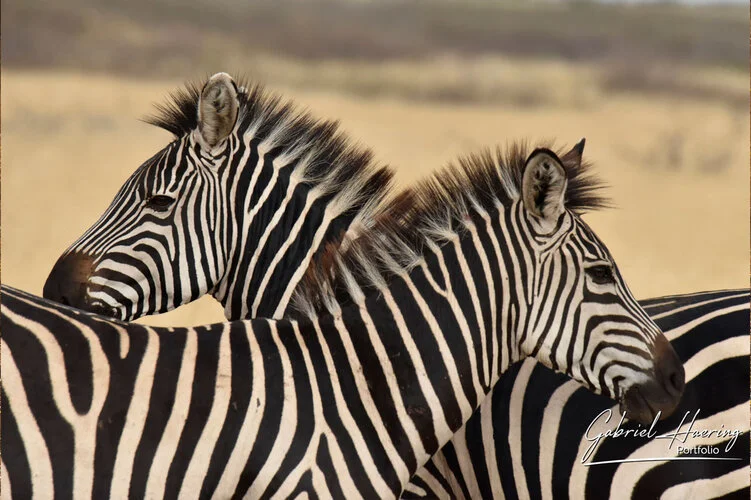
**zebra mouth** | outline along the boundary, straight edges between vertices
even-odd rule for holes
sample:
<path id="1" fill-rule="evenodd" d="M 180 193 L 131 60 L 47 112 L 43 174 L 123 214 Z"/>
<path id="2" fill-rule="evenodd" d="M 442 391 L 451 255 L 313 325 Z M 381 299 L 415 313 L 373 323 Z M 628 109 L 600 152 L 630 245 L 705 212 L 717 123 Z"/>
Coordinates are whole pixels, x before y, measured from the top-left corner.
<path id="1" fill-rule="evenodd" d="M 662 420 L 671 415 L 677 405 L 677 401 L 670 398 L 666 398 L 661 394 L 656 392 L 649 384 L 639 386 L 633 386 L 628 389 L 620 401 L 619 406 L 621 413 L 630 419 L 645 425 L 651 423 L 656 420 Z"/>
<path id="2" fill-rule="evenodd" d="M 624 394 L 619 403 L 619 407 L 621 414 L 626 415 L 629 419 L 634 420 L 642 424 L 647 424 L 652 421 L 657 413 L 651 406 L 637 386 L 631 386 Z"/>
<path id="3" fill-rule="evenodd" d="M 91 312 L 98 315 L 104 316 L 111 319 L 119 319 L 119 313 L 117 307 L 110 306 L 99 300 L 96 300 L 89 303 L 87 309 Z"/>

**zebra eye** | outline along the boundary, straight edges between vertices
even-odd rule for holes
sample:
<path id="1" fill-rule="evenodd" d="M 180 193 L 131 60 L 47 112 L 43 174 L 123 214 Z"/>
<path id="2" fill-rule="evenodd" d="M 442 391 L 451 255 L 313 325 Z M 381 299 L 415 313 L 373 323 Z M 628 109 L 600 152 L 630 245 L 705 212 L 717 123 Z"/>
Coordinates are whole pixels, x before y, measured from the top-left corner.
<path id="1" fill-rule="evenodd" d="M 611 267 L 607 265 L 597 265 L 586 269 L 586 272 L 596 284 L 605 284 L 614 283 L 615 281 Z"/>
<path id="2" fill-rule="evenodd" d="M 146 202 L 146 206 L 156 211 L 164 211 L 168 209 L 173 203 L 175 201 L 174 198 L 164 195 L 156 195 L 149 198 Z"/>

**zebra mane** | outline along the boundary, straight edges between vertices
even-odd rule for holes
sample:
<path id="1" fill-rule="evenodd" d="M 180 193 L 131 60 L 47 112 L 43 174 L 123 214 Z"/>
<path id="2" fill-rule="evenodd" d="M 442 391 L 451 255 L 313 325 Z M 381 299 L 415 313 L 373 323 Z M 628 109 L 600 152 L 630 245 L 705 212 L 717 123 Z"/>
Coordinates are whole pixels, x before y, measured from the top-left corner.
<path id="1" fill-rule="evenodd" d="M 494 152 L 489 149 L 463 157 L 402 193 L 393 200 L 390 206 L 375 217 L 371 226 L 357 237 L 341 246 L 330 244 L 318 262 L 311 264 L 296 291 L 291 304 L 295 311 L 303 317 L 314 317 L 321 313 L 337 314 L 341 304 L 353 301 L 360 303 L 365 298 L 368 289 L 386 287 L 391 277 L 407 273 L 420 262 L 426 245 L 439 245 L 454 238 L 464 230 L 471 216 L 470 212 L 483 213 L 511 203 L 520 198 L 524 167 L 528 156 L 533 149 L 525 142 L 511 144 L 504 153 L 499 147 Z M 591 163 L 577 160 L 573 151 L 557 148 L 556 154 L 561 158 L 567 174 L 568 182 L 565 204 L 568 209 L 578 214 L 609 206 L 609 201 L 598 193 L 605 186 L 598 178 L 590 173 Z"/>
<path id="2" fill-rule="evenodd" d="M 241 136 L 249 133 L 253 133 L 253 140 L 268 150 L 281 149 L 281 154 L 289 164 L 295 164 L 294 170 L 296 179 L 320 190 L 325 194 L 333 194 L 340 213 L 356 213 L 357 226 L 367 227 L 369 219 L 390 191 L 394 174 L 390 168 L 376 163 L 371 150 L 355 143 L 340 129 L 338 121 L 317 119 L 304 109 L 300 109 L 293 101 L 266 90 L 261 84 L 253 84 L 245 78 L 235 79 L 238 90 L 239 105 L 237 130 Z M 145 122 L 161 128 L 179 138 L 192 132 L 198 125 L 198 103 L 204 83 L 189 82 L 184 87 L 172 92 L 165 103 L 156 105 L 156 114 L 143 118 Z"/>

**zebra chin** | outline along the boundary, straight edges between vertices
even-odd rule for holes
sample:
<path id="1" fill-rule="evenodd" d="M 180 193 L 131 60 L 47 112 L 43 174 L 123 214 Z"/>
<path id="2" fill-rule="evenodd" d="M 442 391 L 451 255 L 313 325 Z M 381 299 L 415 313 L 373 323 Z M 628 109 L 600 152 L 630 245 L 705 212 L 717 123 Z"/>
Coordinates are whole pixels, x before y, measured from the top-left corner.
<path id="1" fill-rule="evenodd" d="M 620 402 L 620 411 L 628 418 L 647 425 L 657 419 L 661 420 L 670 416 L 679 405 L 685 386 L 685 372 L 682 362 L 673 348 L 664 336 L 660 335 L 655 341 L 654 354 L 654 370 L 651 378 L 646 382 L 634 385 L 628 388 L 623 395 Z"/>

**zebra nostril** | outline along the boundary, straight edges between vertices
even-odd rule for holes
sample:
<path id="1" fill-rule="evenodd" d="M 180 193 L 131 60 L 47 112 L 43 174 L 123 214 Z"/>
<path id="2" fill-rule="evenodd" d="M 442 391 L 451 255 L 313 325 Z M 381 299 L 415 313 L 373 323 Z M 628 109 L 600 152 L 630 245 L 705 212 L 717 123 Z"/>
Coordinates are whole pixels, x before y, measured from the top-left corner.
<path id="1" fill-rule="evenodd" d="M 681 360 L 673 348 L 664 336 L 659 336 L 655 346 L 655 369 L 657 381 L 668 395 L 676 400 L 680 398 L 685 388 L 685 371 Z"/>
<path id="2" fill-rule="evenodd" d="M 680 382 L 678 382 L 679 376 L 678 377 L 677 373 L 673 373 L 670 377 L 670 382 L 674 388 L 679 386 Z"/>
<path id="3" fill-rule="evenodd" d="M 685 373 L 683 369 L 682 365 L 678 365 L 676 369 L 671 372 L 667 378 L 668 386 L 668 392 L 674 395 L 679 395 L 683 392 L 685 384 Z"/>
<path id="4" fill-rule="evenodd" d="M 674 398 L 680 398 L 685 388 L 685 372 L 682 364 L 680 360 L 677 356 L 670 356 L 662 359 L 660 373 L 658 379 L 668 395 Z"/>

